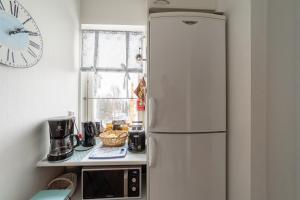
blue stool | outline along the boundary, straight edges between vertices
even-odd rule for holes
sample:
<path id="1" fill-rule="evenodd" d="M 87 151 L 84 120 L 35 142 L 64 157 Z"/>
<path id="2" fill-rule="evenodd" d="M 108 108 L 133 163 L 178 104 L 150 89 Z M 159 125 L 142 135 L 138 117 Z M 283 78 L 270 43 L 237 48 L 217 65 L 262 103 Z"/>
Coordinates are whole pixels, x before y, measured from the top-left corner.
<path id="1" fill-rule="evenodd" d="M 69 200 L 69 195 L 71 191 L 70 189 L 63 189 L 61 190 L 43 190 L 34 195 L 31 199 L 32 200 Z"/>

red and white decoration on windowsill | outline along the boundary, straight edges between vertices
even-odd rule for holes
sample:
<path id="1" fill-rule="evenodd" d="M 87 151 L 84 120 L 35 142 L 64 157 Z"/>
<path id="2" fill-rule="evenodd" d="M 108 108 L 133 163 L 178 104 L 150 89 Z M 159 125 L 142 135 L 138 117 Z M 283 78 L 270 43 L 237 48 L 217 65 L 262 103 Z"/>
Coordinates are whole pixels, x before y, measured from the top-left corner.
<path id="1" fill-rule="evenodd" d="M 138 86 L 135 90 L 134 92 L 137 96 L 138 97 L 137 102 L 137 110 L 140 111 L 145 111 L 145 105 L 146 89 L 146 82 L 144 78 L 143 78 L 141 79 L 140 80 Z"/>

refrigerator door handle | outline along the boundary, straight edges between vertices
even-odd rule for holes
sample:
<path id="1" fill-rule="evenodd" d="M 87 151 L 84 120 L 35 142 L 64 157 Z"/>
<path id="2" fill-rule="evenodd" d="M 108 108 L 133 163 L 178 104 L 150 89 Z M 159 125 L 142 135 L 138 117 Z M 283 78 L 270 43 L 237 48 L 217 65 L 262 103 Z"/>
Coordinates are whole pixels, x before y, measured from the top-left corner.
<path id="1" fill-rule="evenodd" d="M 183 20 L 182 22 L 188 25 L 194 25 L 198 23 L 198 21 L 191 21 Z"/>
<path id="2" fill-rule="evenodd" d="M 157 146 L 155 138 L 150 134 L 149 139 L 149 144 L 150 142 L 149 147 L 150 151 L 149 152 L 149 168 L 153 168 L 154 167 L 156 162 L 155 163 L 156 159 L 155 157 L 156 153 L 156 150 Z"/>
<path id="3" fill-rule="evenodd" d="M 155 4 L 165 5 L 169 5 L 170 3 L 170 1 L 166 0 L 155 0 L 154 3 Z"/>
<path id="4" fill-rule="evenodd" d="M 154 127 L 155 111 L 156 108 L 155 101 L 153 97 L 152 97 L 150 98 L 149 99 L 149 126 L 150 130 Z"/>

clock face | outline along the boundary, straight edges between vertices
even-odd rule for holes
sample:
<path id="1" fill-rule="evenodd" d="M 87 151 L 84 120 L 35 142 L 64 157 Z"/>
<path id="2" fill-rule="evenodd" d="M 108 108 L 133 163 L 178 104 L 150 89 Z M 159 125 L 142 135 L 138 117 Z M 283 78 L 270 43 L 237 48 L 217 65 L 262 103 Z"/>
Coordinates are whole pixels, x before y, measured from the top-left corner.
<path id="1" fill-rule="evenodd" d="M 43 43 L 41 34 L 38 27 L 33 19 L 27 11 L 18 1 L 12 0 L 0 0 L 0 63 L 10 66 L 20 68 L 24 68 L 31 67 L 37 63 L 40 59 L 42 55 L 43 49 Z"/>

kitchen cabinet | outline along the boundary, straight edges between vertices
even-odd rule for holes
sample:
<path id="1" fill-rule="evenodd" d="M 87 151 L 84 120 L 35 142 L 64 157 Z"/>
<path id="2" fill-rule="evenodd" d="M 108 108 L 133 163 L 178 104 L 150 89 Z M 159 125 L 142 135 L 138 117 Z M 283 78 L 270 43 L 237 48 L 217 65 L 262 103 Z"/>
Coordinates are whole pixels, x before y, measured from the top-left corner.
<path id="1" fill-rule="evenodd" d="M 206 10 L 210 10 L 218 12 L 223 12 L 224 10 L 224 0 L 148 0 L 148 5 L 150 9 L 160 8 L 163 9 L 189 9 Z"/>

